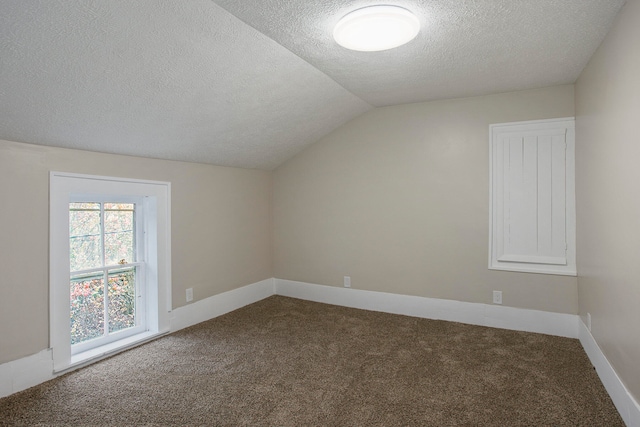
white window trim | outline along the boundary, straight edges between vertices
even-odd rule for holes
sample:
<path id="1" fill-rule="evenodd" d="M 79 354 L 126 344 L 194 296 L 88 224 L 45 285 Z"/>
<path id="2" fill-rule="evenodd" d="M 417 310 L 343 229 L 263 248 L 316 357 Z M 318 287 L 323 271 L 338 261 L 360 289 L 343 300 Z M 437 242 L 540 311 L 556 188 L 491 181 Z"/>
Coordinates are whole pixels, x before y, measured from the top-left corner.
<path id="1" fill-rule="evenodd" d="M 54 372 L 60 372 L 103 354 L 110 353 L 119 349 L 132 346 L 142 340 L 147 340 L 152 336 L 168 332 L 170 328 L 171 298 L 171 213 L 170 204 L 171 186 L 169 182 L 152 181 L 68 173 L 51 171 L 50 176 L 50 346 L 53 352 Z M 147 278 L 158 285 L 148 293 L 147 331 L 118 343 L 108 344 L 78 355 L 71 356 L 69 314 L 69 240 L 68 236 L 69 224 L 69 204 L 72 194 L 92 194 L 143 197 L 147 227 L 155 229 L 157 233 L 147 233 L 145 246 L 147 266 Z"/>
<path id="2" fill-rule="evenodd" d="M 488 269 L 495 270 L 573 276 L 577 276 L 576 249 L 576 222 L 575 193 L 575 117 L 494 124 L 490 125 L 489 152 L 490 197 L 489 210 L 489 234 Z M 506 131 L 510 128 L 514 130 L 531 130 L 538 129 L 542 126 L 567 126 L 566 190 L 566 227 L 567 261 L 566 265 L 537 264 L 513 261 L 509 262 L 499 262 L 497 253 L 498 247 L 496 228 L 496 221 L 497 217 L 495 195 L 497 183 L 497 172 L 494 168 L 495 144 L 498 130 Z"/>

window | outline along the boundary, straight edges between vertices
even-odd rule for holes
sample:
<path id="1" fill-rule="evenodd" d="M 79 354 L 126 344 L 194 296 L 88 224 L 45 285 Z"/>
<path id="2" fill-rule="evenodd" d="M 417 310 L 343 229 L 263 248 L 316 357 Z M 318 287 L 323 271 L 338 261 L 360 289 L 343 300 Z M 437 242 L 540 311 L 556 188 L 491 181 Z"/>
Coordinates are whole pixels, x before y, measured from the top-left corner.
<path id="1" fill-rule="evenodd" d="M 50 338 L 56 372 L 121 349 L 168 331 L 171 307 L 170 290 L 170 183 L 135 180 L 51 172 L 50 190 Z"/>
<path id="2" fill-rule="evenodd" d="M 71 352 L 75 354 L 139 333 L 146 331 L 144 267 L 143 231 L 140 225 L 144 224 L 141 198 L 130 199 L 107 197 L 103 202 L 101 198 L 78 197 L 72 196 L 72 200 L 79 199 L 69 204 L 70 289 L 70 314 Z"/>
<path id="3" fill-rule="evenodd" d="M 492 125 L 490 129 L 490 179 L 491 183 L 489 261 L 489 269 L 566 275 L 576 275 L 575 244 L 575 180 L 574 176 L 575 140 L 574 119 L 557 119 Z"/>

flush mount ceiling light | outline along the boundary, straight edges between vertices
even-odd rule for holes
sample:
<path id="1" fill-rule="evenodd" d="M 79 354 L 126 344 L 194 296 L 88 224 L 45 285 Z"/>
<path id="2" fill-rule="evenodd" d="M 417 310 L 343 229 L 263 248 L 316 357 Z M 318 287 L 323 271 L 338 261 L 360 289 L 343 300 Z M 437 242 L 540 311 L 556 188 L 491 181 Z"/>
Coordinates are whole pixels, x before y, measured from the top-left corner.
<path id="1" fill-rule="evenodd" d="M 409 11 L 398 6 L 380 5 L 362 8 L 345 15 L 337 24 L 333 33 L 334 38 L 338 44 L 348 49 L 353 50 L 370 52 L 391 49 L 407 43 L 417 36 L 420 29 L 420 23 L 417 17 Z"/>

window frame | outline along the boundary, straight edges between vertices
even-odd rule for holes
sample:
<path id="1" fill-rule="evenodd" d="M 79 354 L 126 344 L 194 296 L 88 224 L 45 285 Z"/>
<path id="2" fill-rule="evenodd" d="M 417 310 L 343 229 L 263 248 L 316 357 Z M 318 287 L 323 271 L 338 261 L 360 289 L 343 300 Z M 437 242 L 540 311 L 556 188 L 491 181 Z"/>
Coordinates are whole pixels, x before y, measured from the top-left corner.
<path id="1" fill-rule="evenodd" d="M 170 230 L 171 218 L 171 184 L 167 182 L 132 179 L 51 171 L 50 176 L 50 271 L 49 275 L 50 301 L 50 347 L 53 352 L 54 372 L 58 373 L 102 357 L 107 354 L 126 349 L 137 343 L 168 332 L 170 328 L 171 302 L 171 234 Z M 141 333 L 76 354 L 71 351 L 69 290 L 70 268 L 69 223 L 69 204 L 75 196 L 85 197 L 95 197 L 99 195 L 124 200 L 125 197 L 142 199 L 141 209 L 145 212 L 142 229 L 148 231 L 142 235 L 143 242 L 144 258 L 147 264 L 144 275 L 149 284 L 147 290 L 146 331 Z"/>

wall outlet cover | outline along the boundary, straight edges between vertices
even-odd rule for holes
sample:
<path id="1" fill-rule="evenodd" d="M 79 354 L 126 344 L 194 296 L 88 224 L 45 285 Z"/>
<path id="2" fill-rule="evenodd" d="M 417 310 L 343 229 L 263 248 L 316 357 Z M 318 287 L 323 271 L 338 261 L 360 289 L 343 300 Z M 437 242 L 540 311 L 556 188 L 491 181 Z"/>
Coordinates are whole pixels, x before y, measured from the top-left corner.
<path id="1" fill-rule="evenodd" d="M 502 291 L 493 291 L 493 303 L 496 304 L 502 304 Z"/>
<path id="2" fill-rule="evenodd" d="M 344 287 L 346 288 L 350 288 L 351 286 L 351 280 L 350 276 L 344 276 Z"/>

